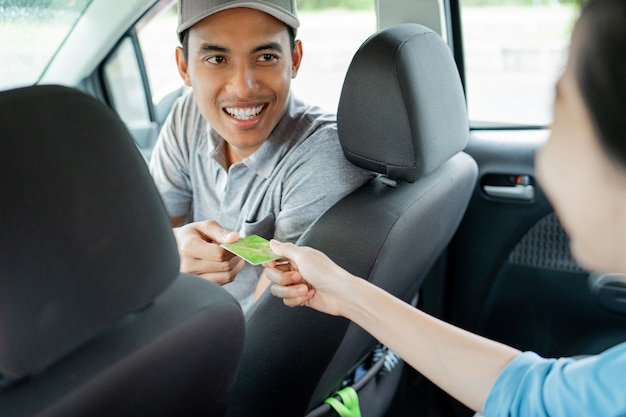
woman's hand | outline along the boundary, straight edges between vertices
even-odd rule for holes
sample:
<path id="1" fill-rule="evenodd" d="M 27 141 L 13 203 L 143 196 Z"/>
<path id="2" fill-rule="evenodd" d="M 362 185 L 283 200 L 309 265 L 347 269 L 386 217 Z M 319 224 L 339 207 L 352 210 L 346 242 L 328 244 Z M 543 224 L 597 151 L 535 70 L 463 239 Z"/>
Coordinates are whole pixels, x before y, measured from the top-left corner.
<path id="1" fill-rule="evenodd" d="M 341 268 L 320 251 L 307 247 L 299 247 L 289 243 L 281 243 L 273 239 L 270 243 L 273 252 L 289 259 L 289 263 L 285 264 L 275 260 L 265 265 L 268 278 L 275 284 L 270 288 L 273 295 L 282 299 L 287 306 L 296 306 L 305 305 L 332 315 L 341 315 L 341 298 L 350 293 L 349 289 L 353 276 Z"/>

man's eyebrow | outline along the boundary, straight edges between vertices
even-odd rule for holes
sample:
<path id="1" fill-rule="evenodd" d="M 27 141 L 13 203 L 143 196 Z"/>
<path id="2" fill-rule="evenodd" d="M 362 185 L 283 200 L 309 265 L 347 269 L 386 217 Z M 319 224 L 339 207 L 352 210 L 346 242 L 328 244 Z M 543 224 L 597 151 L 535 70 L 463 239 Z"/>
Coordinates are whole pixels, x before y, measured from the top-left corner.
<path id="1" fill-rule="evenodd" d="M 200 45 L 199 49 L 198 47 L 199 52 L 204 53 L 209 52 L 213 52 L 228 53 L 229 49 L 217 45 L 209 44 L 205 44 L 207 43 Z"/>
<path id="2" fill-rule="evenodd" d="M 277 42 L 268 42 L 268 43 L 260 45 L 254 48 L 251 52 L 254 53 L 260 52 L 266 50 L 273 50 L 278 52 L 282 52 L 283 50 L 282 46 Z"/>

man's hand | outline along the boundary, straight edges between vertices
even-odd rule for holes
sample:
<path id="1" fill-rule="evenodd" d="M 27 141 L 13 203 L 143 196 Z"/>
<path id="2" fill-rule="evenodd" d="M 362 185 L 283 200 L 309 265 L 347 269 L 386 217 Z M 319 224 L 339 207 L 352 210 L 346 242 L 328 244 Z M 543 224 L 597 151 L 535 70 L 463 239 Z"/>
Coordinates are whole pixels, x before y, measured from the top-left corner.
<path id="1" fill-rule="evenodd" d="M 228 283 L 234 280 L 237 274 L 242 268 L 245 261 L 218 245 L 239 240 L 239 233 L 225 230 L 215 221 L 202 221 L 187 224 L 173 229 L 177 244 L 181 262 L 180 270 L 185 273 L 194 274 L 220 285 Z"/>

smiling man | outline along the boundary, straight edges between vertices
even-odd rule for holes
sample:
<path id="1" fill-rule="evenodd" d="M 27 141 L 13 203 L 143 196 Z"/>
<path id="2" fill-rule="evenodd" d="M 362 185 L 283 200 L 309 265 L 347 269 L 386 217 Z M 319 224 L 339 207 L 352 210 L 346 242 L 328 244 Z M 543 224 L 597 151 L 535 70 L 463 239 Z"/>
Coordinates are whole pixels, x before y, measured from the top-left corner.
<path id="1" fill-rule="evenodd" d="M 224 286 L 239 300 L 245 311 L 252 305 L 255 292 L 260 293 L 266 283 L 261 266 L 251 266 L 218 245 L 252 234 L 294 242 L 311 223 L 338 200 L 371 178 L 372 174 L 356 167 L 346 160 L 339 144 L 335 117 L 296 98 L 291 91 L 291 79 L 297 75 L 303 54 L 302 43 L 294 38 L 299 24 L 294 0 L 178 0 L 179 24 L 177 29 L 182 46 L 175 51 L 179 73 L 191 92 L 176 102 L 162 130 L 150 163 L 150 168 L 172 221 L 181 259 L 181 271 L 198 275 Z"/>

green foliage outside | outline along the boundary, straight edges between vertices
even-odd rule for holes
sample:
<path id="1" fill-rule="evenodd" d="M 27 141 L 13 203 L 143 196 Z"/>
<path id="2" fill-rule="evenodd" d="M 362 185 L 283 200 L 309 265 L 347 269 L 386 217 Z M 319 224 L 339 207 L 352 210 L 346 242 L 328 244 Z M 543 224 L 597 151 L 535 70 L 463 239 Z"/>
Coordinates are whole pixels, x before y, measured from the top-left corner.
<path id="1" fill-rule="evenodd" d="M 73 8 L 78 8 L 81 10 L 85 9 L 86 0 L 75 1 L 59 0 L 0 0 L 0 10 L 14 8 L 33 9 L 33 8 L 45 10 L 61 10 Z"/>
<path id="2" fill-rule="evenodd" d="M 298 9 L 307 11 L 320 10 L 331 8 L 340 8 L 350 10 L 364 10 L 373 9 L 375 4 L 376 0 L 297 0 Z M 581 0 L 460 0 L 462 7 L 478 7 L 501 6 L 527 6 L 558 5 L 556 4 L 566 5 L 579 4 Z"/>
<path id="3" fill-rule="evenodd" d="M 366 10 L 373 9 L 375 4 L 375 0 L 297 0 L 297 4 L 298 10 L 307 11 L 322 10 L 332 8 L 339 8 L 349 10 Z"/>
<path id="4" fill-rule="evenodd" d="M 505 6 L 537 6 L 562 5 L 568 5 L 579 4 L 581 0 L 460 0 L 462 7 L 474 7 Z"/>

